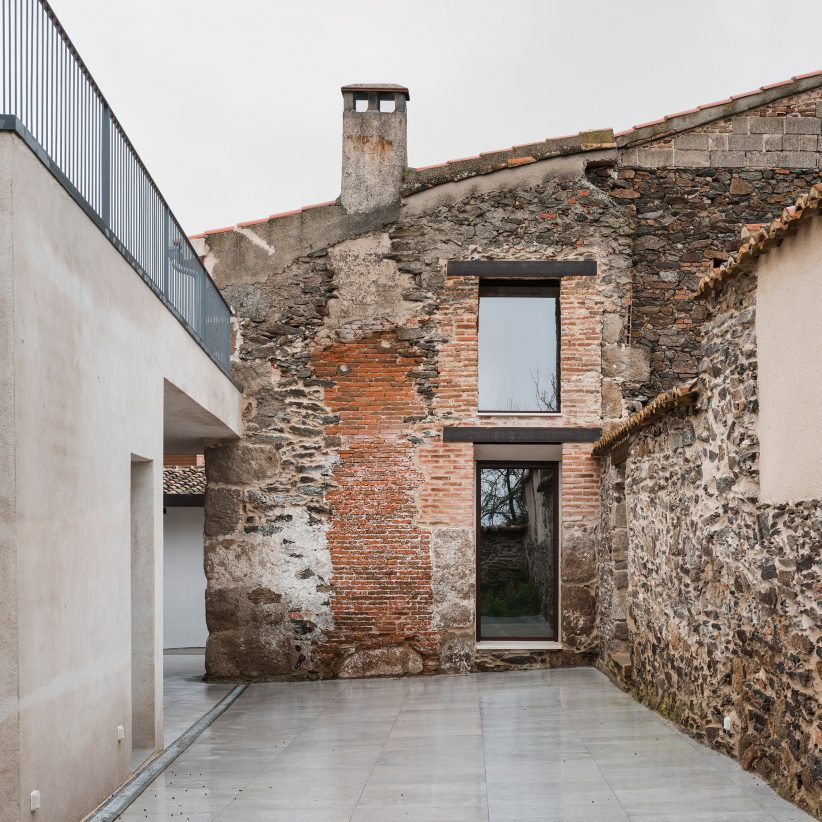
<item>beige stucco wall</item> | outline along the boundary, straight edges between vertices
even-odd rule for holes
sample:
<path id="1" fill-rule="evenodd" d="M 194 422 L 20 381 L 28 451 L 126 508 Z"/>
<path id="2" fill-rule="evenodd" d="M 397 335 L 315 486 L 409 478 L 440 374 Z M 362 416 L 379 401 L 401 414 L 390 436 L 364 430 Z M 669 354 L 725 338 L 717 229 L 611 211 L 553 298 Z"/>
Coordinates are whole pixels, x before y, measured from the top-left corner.
<path id="1" fill-rule="evenodd" d="M 133 456 L 151 463 L 153 509 L 146 518 L 152 555 L 142 558 L 137 596 L 142 613 L 138 634 L 151 655 L 137 673 L 152 695 L 155 744 L 162 741 L 162 467 L 166 380 L 198 408 L 203 430 L 229 437 L 240 432 L 240 398 L 238 392 L 18 137 L 0 133 L 0 512 L 0 649 L 3 653 L 0 677 L 0 821 L 30 819 L 29 794 L 35 788 L 43 795 L 38 821 L 80 819 L 128 777 L 131 751 L 131 464 Z M 117 743 L 116 726 L 126 726 L 126 742 Z M 14 751 L 14 736 L 19 726 L 19 749 Z M 175 428 L 181 427 L 177 402 Z"/>
<path id="2" fill-rule="evenodd" d="M 11 211 L 11 157 L 9 152 L 0 150 L 0 819 L 15 818 L 19 815 L 19 719 L 16 707 L 18 695 L 17 564 L 15 462 L 14 359 L 14 287 L 12 245 L 12 223 L 8 216 Z"/>
<path id="3" fill-rule="evenodd" d="M 757 270 L 756 321 L 759 385 L 759 418 L 761 493 L 763 501 L 776 503 L 822 498 L 822 427 L 819 422 L 822 409 L 822 324 L 819 317 L 822 306 L 822 219 L 813 216 L 801 222 L 797 233 L 759 260 Z"/>

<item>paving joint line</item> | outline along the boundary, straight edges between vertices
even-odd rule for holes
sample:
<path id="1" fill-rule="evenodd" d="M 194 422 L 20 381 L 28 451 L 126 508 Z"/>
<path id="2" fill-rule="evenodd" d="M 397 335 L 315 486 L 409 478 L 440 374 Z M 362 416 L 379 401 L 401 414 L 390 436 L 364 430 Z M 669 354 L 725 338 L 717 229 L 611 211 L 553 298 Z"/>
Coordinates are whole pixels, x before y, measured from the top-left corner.
<path id="1" fill-rule="evenodd" d="M 150 784 L 196 741 L 198 737 L 242 695 L 249 685 L 245 683 L 236 686 L 158 756 L 133 776 L 94 812 L 85 818 L 84 822 L 113 822 L 147 789 Z"/>

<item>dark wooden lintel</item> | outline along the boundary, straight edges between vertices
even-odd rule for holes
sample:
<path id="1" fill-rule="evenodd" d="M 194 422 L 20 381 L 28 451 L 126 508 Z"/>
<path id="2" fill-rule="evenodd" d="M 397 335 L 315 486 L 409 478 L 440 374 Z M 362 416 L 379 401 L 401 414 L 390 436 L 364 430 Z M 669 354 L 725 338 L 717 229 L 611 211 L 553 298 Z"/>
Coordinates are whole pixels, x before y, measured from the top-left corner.
<path id="1" fill-rule="evenodd" d="M 172 494 L 164 493 L 163 498 L 163 507 L 204 507 L 204 494 Z"/>
<path id="2" fill-rule="evenodd" d="M 447 265 L 447 276 L 473 276 L 503 278 L 584 276 L 595 276 L 597 272 L 597 260 L 510 260 L 448 260 Z"/>
<path id="3" fill-rule="evenodd" d="M 598 427 L 550 427 L 498 426 L 475 427 L 447 426 L 443 430 L 443 441 L 452 443 L 459 442 L 470 442 L 480 444 L 550 444 L 580 442 L 594 442 L 601 436 L 602 430 Z"/>

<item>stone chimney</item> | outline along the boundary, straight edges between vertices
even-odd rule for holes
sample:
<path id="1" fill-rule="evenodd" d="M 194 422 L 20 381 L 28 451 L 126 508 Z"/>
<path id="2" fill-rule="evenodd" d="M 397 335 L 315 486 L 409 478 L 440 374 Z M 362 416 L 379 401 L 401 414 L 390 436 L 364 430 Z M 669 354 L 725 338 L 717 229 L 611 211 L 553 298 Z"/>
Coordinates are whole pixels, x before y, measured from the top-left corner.
<path id="1" fill-rule="evenodd" d="M 351 84 L 341 88 L 344 99 L 341 204 L 348 214 L 361 214 L 398 205 L 400 200 L 400 189 L 407 162 L 407 130 L 406 103 L 410 96 L 407 88 L 391 84 Z"/>

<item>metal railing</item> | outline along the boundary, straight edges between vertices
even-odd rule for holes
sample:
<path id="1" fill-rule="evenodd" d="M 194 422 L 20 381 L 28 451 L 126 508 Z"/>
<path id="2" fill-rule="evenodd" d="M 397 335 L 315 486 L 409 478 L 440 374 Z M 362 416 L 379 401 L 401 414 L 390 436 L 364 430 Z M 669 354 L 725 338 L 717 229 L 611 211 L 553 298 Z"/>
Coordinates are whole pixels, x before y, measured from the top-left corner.
<path id="1" fill-rule="evenodd" d="M 131 264 L 226 374 L 230 371 L 230 311 L 106 101 L 46 0 L 0 0 L 2 77 L 1 126 L 17 131 L 30 142 L 53 172 Z"/>

